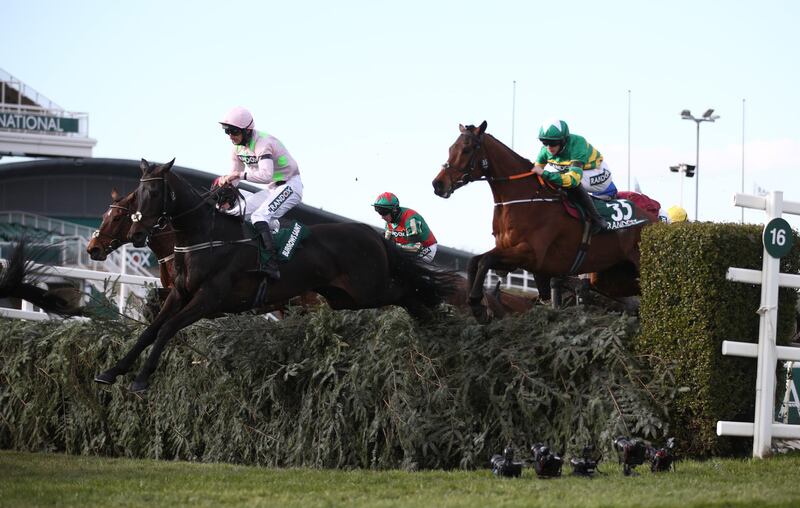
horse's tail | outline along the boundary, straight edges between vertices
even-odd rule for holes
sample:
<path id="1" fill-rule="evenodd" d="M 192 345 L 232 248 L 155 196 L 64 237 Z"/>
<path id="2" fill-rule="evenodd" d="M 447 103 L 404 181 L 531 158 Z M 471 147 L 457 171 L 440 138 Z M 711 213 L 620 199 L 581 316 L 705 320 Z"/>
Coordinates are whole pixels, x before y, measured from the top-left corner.
<path id="1" fill-rule="evenodd" d="M 49 313 L 65 316 L 77 316 L 83 314 L 83 309 L 77 304 L 79 292 L 71 288 L 60 288 L 52 290 L 45 289 L 37 285 L 39 278 L 32 271 L 34 261 L 37 253 L 31 251 L 27 247 L 27 240 L 22 237 L 16 244 L 0 273 L 0 298 L 17 298 L 25 300 L 39 307 Z"/>
<path id="2" fill-rule="evenodd" d="M 391 242 L 383 239 L 389 261 L 392 276 L 414 292 L 407 297 L 429 308 L 435 308 L 458 290 L 459 275 L 455 272 L 436 268 L 418 259 L 415 254 L 403 251 Z"/>

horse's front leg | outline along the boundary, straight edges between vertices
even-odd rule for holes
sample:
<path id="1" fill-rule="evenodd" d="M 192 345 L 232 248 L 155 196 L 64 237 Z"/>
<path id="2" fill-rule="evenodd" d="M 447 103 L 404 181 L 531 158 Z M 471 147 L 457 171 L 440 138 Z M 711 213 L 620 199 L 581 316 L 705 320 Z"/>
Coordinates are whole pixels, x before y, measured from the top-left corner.
<path id="1" fill-rule="evenodd" d="M 488 252 L 471 258 L 468 265 L 469 283 L 470 290 L 469 291 L 468 302 L 474 317 L 481 323 L 485 323 L 489 321 L 489 317 L 486 308 L 482 302 L 484 291 L 485 279 L 489 269 L 495 266 L 496 261 L 491 250 Z"/>
<path id="2" fill-rule="evenodd" d="M 486 275 L 485 272 L 479 281 L 476 281 L 481 260 L 485 254 L 481 254 L 472 257 L 468 262 L 467 271 L 468 278 L 467 289 L 467 303 L 472 307 L 475 303 L 479 304 L 482 297 L 484 280 Z M 478 293 L 476 297 L 476 282 L 478 287 Z"/>
<path id="3" fill-rule="evenodd" d="M 178 331 L 202 318 L 217 313 L 221 307 L 220 292 L 204 287 L 197 291 L 189 302 L 176 314 L 169 319 L 159 328 L 155 342 L 149 355 L 130 387 L 130 392 L 137 393 L 145 391 L 149 385 L 149 378 L 156 369 L 161 353 L 168 342 Z"/>
<path id="4" fill-rule="evenodd" d="M 519 266 L 518 257 L 515 252 L 501 252 L 496 248 L 481 255 L 473 257 L 470 261 L 468 267 L 470 278 L 470 292 L 468 300 L 474 315 L 478 320 L 482 322 L 487 320 L 486 309 L 481 303 L 484 292 L 485 277 L 490 269 L 500 269 L 506 271 L 513 271 Z"/>
<path id="5" fill-rule="evenodd" d="M 222 274 L 218 279 L 206 284 L 194 293 L 190 301 L 180 311 L 165 322 L 159 329 L 153 348 L 130 387 L 130 392 L 137 393 L 145 391 L 149 385 L 150 376 L 155 372 L 162 351 L 172 337 L 182 329 L 203 318 L 217 315 L 223 308 L 223 301 L 222 296 L 230 293 L 231 285 L 228 274 Z"/>
<path id="6" fill-rule="evenodd" d="M 127 373 L 136 359 L 142 351 L 156 340 L 157 334 L 162 325 L 176 312 L 183 306 L 183 302 L 177 290 L 173 290 L 169 294 L 160 311 L 158 314 L 142 333 L 137 341 L 131 350 L 111 368 L 95 376 L 94 381 L 101 384 L 113 384 L 116 380 L 117 376 Z"/>

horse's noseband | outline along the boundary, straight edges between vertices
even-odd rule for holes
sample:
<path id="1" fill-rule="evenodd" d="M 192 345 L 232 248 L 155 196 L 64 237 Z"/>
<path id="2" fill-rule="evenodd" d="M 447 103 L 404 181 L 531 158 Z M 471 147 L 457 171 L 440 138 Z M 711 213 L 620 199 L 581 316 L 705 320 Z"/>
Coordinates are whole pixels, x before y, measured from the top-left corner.
<path id="1" fill-rule="evenodd" d="M 160 180 L 164 187 L 164 195 L 161 213 L 160 215 L 153 225 L 148 228 L 148 230 L 158 229 L 162 229 L 169 223 L 171 219 L 167 211 L 169 203 L 176 201 L 176 195 L 175 190 L 171 189 L 167 181 L 162 175 L 158 177 L 141 178 L 140 182 L 156 181 Z M 142 211 L 138 210 L 131 214 L 131 220 L 134 224 L 142 221 L 143 217 Z"/>
<path id="2" fill-rule="evenodd" d="M 464 167 L 465 168 L 454 170 L 459 172 L 460 178 L 453 183 L 455 189 L 473 181 L 486 180 L 488 179 L 487 174 L 489 167 L 489 162 L 487 158 L 483 157 L 480 162 L 481 166 L 481 173 L 478 178 L 474 178 L 472 175 L 478 160 L 478 153 L 482 146 L 482 135 L 471 134 L 478 139 L 467 163 Z M 442 167 L 444 170 L 451 169 L 449 162 L 445 162 Z"/>

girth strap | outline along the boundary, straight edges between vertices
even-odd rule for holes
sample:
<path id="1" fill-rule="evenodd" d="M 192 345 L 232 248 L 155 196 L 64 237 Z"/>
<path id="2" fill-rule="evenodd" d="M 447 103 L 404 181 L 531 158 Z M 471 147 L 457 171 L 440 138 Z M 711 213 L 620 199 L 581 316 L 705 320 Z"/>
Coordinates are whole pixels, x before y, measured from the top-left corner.
<path id="1" fill-rule="evenodd" d="M 253 241 L 252 237 L 233 241 L 213 241 L 197 244 L 186 246 L 174 246 L 174 253 L 187 253 L 200 250 L 227 245 L 234 244 L 247 243 Z"/>
<path id="2" fill-rule="evenodd" d="M 581 243 L 578 248 L 578 252 L 570 270 L 569 275 L 575 275 L 585 259 L 588 250 L 591 242 L 591 221 L 585 221 L 584 225 Z"/>

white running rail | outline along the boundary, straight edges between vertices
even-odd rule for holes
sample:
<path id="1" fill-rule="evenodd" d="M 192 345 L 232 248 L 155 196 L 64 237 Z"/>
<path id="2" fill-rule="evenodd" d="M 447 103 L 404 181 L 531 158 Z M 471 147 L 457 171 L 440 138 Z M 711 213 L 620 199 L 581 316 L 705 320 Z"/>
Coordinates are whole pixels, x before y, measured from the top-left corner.
<path id="1" fill-rule="evenodd" d="M 31 273 L 43 276 L 58 277 L 78 280 L 85 284 L 81 291 L 86 292 L 85 281 L 95 281 L 102 282 L 107 285 L 114 284 L 120 284 L 120 288 L 117 294 L 117 301 L 120 312 L 124 311 L 127 300 L 126 284 L 144 288 L 148 286 L 161 287 L 160 278 L 89 270 L 71 267 L 60 267 L 38 264 L 34 264 L 32 268 Z M 22 309 L 13 309 L 0 307 L 0 316 L 34 320 L 43 320 L 50 319 L 50 316 L 42 311 L 35 311 L 30 303 L 23 301 Z M 0 262 L 5 263 L 5 259 Z"/>

